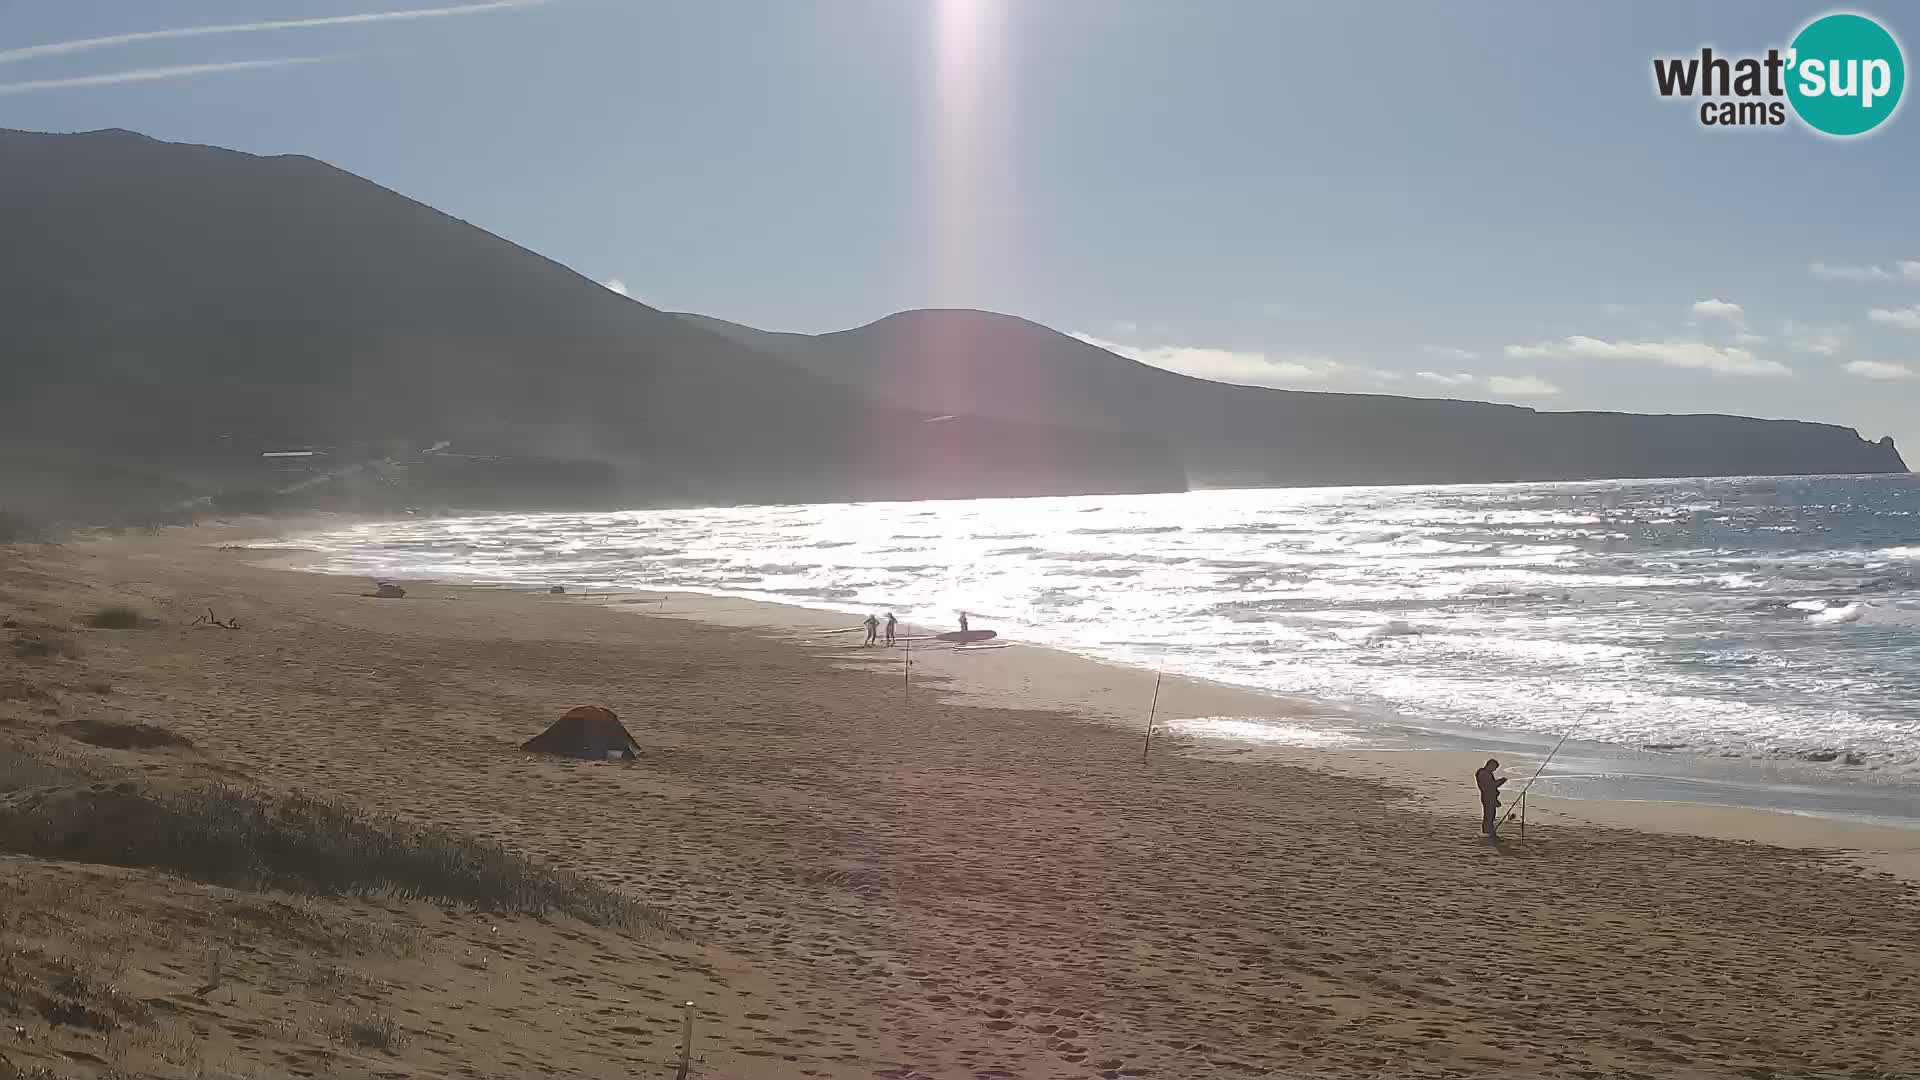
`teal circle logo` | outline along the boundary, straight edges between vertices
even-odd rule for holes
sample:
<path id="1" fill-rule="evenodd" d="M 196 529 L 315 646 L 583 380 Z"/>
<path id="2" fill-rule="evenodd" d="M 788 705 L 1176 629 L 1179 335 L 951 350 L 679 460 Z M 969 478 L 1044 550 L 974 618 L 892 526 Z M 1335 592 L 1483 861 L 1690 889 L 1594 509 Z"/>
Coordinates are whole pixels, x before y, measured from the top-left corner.
<path id="1" fill-rule="evenodd" d="M 1887 30 L 1870 18 L 1852 13 L 1837 13 L 1820 17 L 1801 30 L 1791 44 L 1787 93 L 1793 109 L 1806 124 L 1825 134 L 1843 137 L 1861 135 L 1874 129 L 1895 113 L 1904 87 L 1904 59 L 1898 43 Z"/>

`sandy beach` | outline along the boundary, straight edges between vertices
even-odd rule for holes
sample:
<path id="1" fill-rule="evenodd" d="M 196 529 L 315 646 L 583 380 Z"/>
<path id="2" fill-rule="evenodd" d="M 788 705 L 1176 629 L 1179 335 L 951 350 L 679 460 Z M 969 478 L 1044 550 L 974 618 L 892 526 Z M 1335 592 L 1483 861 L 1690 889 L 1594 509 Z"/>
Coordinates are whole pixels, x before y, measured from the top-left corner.
<path id="1" fill-rule="evenodd" d="M 915 650 L 910 683 L 902 655 L 847 648 L 844 616 L 685 596 L 558 596 L 410 582 L 405 600 L 371 599 L 367 583 L 263 567 L 274 553 L 220 548 L 264 533 L 255 525 L 185 529 L 0 553 L 0 602 L 20 633 L 57 628 L 80 644 L 76 657 L 19 668 L 20 688 L 0 705 L 8 745 L 170 785 L 218 781 L 336 798 L 403 820 L 463 830 L 614 887 L 662 911 L 671 930 L 639 933 L 423 903 L 239 894 L 149 871 L 10 858 L 8 874 L 16 939 L 108 941 L 128 959 L 119 984 L 168 1018 L 144 1044 L 41 1020 L 0 1029 L 0 1065 L 87 1076 L 129 1059 L 160 1075 L 670 1075 L 686 1001 L 695 1003 L 697 1077 L 1718 1076 L 1906 1071 L 1920 1058 L 1920 833 L 1802 815 L 1661 803 L 1539 799 L 1525 841 L 1491 849 L 1477 837 L 1468 753 L 1236 752 L 1170 738 L 1142 762 L 1141 725 L 1153 675 L 1024 647 L 963 653 Z M 308 1019 L 329 1005 L 300 967 L 314 952 L 271 914 L 281 910 L 369 935 L 331 965 L 407 1037 L 348 1047 Z M 529 758 L 517 746 L 573 704 L 614 708 L 643 747 L 636 764 Z M 1170 678 L 1157 709 L 1166 720 L 1285 709 L 1279 700 Z M 84 720 L 155 725 L 192 745 L 148 750 L 96 748 L 62 734 Z M 119 602 L 153 616 L 141 630 L 76 629 L 82 614 Z M 228 957 L 218 991 L 194 998 L 209 947 Z M 191 625 L 208 608 L 240 630 Z"/>

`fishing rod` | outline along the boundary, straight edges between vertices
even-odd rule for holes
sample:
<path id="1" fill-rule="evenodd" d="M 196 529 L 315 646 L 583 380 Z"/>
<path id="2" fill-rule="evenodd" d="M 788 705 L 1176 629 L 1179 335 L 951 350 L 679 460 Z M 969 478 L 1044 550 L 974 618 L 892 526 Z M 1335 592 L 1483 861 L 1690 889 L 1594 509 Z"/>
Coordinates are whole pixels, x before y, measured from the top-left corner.
<path id="1" fill-rule="evenodd" d="M 1496 828 L 1503 826 L 1516 808 L 1522 805 L 1527 794 L 1571 735 L 1585 726 L 1589 713 L 1583 713 L 1579 721 L 1565 732 L 1528 781 L 1514 802 L 1510 804 L 1497 823 Z"/>

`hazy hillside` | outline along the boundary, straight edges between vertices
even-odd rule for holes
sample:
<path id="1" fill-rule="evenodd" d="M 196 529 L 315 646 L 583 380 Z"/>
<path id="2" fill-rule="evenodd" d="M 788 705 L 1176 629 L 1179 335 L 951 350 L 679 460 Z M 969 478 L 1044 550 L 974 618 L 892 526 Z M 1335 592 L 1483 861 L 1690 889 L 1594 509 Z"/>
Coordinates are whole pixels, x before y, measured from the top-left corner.
<path id="1" fill-rule="evenodd" d="M 0 503 L 82 511 L 178 500 L 240 485 L 327 490 L 298 471 L 265 471 L 261 451 L 308 446 L 372 465 L 353 474 L 359 486 L 453 506 L 706 503 L 1176 490 L 1187 485 L 1391 483 L 1630 476 L 1892 471 L 1905 468 L 1889 442 L 1869 443 L 1843 427 L 1727 417 L 1548 413 L 1501 405 L 1273 390 L 1210 383 L 1135 363 L 1021 319 L 979 312 L 922 310 L 821 337 L 767 333 L 708 319 L 667 315 L 613 293 L 561 265 L 355 176 L 305 157 L 266 158 L 112 131 L 63 136 L 0 131 L 0 471 Z M 464 457 L 419 454 L 436 443 Z"/>
<path id="2" fill-rule="evenodd" d="M 1164 438 L 1181 458 L 1192 483 L 1205 486 L 1451 482 L 1666 476 L 1847 473 L 1906 471 L 1890 439 L 1874 443 L 1841 426 L 1711 415 L 1667 416 L 1585 412 L 1542 412 L 1510 405 L 1371 395 L 1304 392 L 1214 383 L 1144 365 L 1019 318 L 977 311 L 934 310 L 900 313 L 856 329 L 815 336 L 765 332 L 701 316 L 685 316 L 691 322 L 856 388 L 882 401 L 914 408 L 1098 427 Z"/>
<path id="3" fill-rule="evenodd" d="M 146 475 L 221 475 L 281 446 L 383 443 L 415 448 L 450 439 L 455 450 L 612 465 L 612 486 L 588 484 L 597 498 L 673 502 L 785 501 L 1179 489 L 1184 479 L 1158 440 L 1125 433 L 1064 430 L 1050 423 L 968 417 L 927 424 L 927 414 L 889 406 L 613 293 L 558 264 L 372 183 L 306 157 L 266 158 L 112 131 L 63 136 L 0 131 L 0 376 L 0 443 L 7 489 L 47 495 L 69 485 L 64 474 L 44 479 L 49 462 L 112 472 L 136 465 Z"/>

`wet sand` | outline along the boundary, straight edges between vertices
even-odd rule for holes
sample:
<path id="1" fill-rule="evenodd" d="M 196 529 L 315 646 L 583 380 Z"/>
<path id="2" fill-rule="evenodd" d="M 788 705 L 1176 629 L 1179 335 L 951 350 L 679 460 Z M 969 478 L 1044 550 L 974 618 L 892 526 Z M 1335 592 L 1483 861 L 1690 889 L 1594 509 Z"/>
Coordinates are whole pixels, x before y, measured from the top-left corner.
<path id="1" fill-rule="evenodd" d="M 213 550 L 242 533 L 189 529 L 71 546 L 31 568 L 35 618 L 127 599 L 162 617 L 152 629 L 87 633 L 85 645 L 117 693 L 67 707 L 140 720 L 189 735 L 194 751 L 139 766 L 328 794 L 380 811 L 467 830 L 615 884 L 667 911 L 690 943 L 649 952 L 572 940 L 566 971 L 546 965 L 536 927 L 483 1001 L 445 1002 L 468 977 L 421 960 L 407 974 L 428 1015 L 402 1020 L 447 1034 L 452 1014 L 489 1035 L 420 1040 L 401 1069 L 499 1071 L 484 1054 L 510 1045 L 518 1071 L 591 1072 L 669 1057 L 675 1034 L 665 1002 L 635 1002 L 631 987 L 704 979 L 701 1076 L 1055 1077 L 1329 1075 L 1736 1075 L 1748 1069 L 1901 1070 L 1920 1060 L 1920 915 L 1909 883 L 1854 867 L 1839 850 L 1870 845 L 1897 864 L 1896 839 L 1821 819 L 1661 806 L 1656 832 L 1579 823 L 1572 803 L 1538 810 L 1525 842 L 1485 846 L 1454 755 L 1263 750 L 1258 767 L 1201 744 L 1163 741 L 1143 764 L 1139 726 L 1152 675 L 1023 648 L 957 653 L 916 650 L 911 686 L 901 659 L 850 648 L 810 627 L 673 599 L 653 615 L 632 595 L 588 599 L 411 583 L 404 601 L 364 598 L 367 583 L 259 568 L 260 552 Z M 612 706 L 645 747 L 633 766 L 530 759 L 516 747 L 570 705 Z M 1168 680 L 1162 716 L 1243 715 L 1255 694 Z M 233 633 L 186 625 L 207 606 L 243 622 Z M 633 1011 L 632 1032 L 611 1036 L 602 1009 Z M 1579 803 L 1578 814 L 1626 823 L 1634 812 Z"/>
<path id="2" fill-rule="evenodd" d="M 767 631 L 849 666 L 901 670 L 912 650 L 915 668 L 937 682 L 941 701 L 991 708 L 1044 709 L 1094 720 L 1143 738 L 1151 710 L 1162 749 L 1257 764 L 1278 762 L 1393 785 L 1436 812 L 1473 816 L 1479 812 L 1471 774 L 1491 755 L 1498 755 L 1509 778 L 1510 798 L 1530 780 L 1555 743 L 1543 737 L 1489 732 L 1387 730 L 1323 703 L 1150 672 L 1020 642 L 1001 650 L 957 650 L 936 641 L 903 641 L 895 649 L 859 647 L 860 633 L 828 633 L 857 624 L 852 615 L 730 597 L 656 592 L 573 598 L 633 612 Z M 1634 751 L 1569 740 L 1527 799 L 1528 828 L 1577 823 L 1841 852 L 1861 864 L 1920 882 L 1920 786 L 1868 779 L 1852 782 L 1835 770 L 1788 762 L 1731 761 Z M 1295 730 L 1301 744 L 1239 741 L 1188 735 L 1202 717 L 1277 721 Z M 923 638 L 951 628 L 910 624 L 900 634 Z M 1332 732 L 1340 741 L 1326 746 L 1315 737 Z"/>

